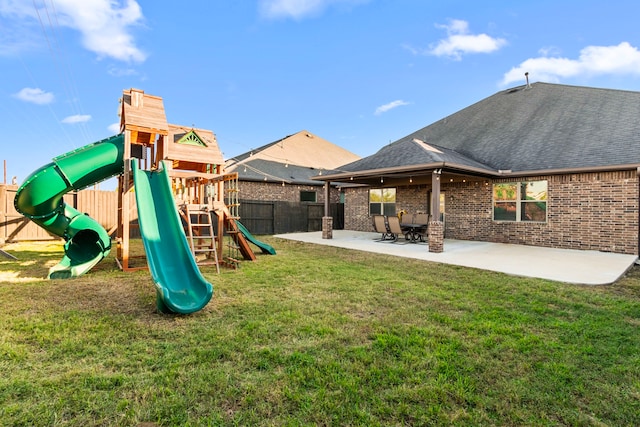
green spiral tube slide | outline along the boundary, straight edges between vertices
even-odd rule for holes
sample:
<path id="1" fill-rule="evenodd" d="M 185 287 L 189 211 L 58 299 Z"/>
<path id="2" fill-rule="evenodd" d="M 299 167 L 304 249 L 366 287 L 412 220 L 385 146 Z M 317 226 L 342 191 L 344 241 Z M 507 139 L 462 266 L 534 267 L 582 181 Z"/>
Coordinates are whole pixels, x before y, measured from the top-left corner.
<path id="1" fill-rule="evenodd" d="M 77 277 L 85 273 L 109 254 L 111 247 L 111 240 L 105 229 L 94 219 L 63 202 L 63 196 L 70 191 L 79 190 L 119 174 L 123 173 L 124 135 L 120 134 L 85 146 L 54 158 L 52 162 L 40 168 L 27 177 L 16 193 L 14 204 L 17 211 L 48 231 L 63 238 L 65 242 L 64 248 L 65 254 L 60 262 L 49 270 L 49 279 Z"/>

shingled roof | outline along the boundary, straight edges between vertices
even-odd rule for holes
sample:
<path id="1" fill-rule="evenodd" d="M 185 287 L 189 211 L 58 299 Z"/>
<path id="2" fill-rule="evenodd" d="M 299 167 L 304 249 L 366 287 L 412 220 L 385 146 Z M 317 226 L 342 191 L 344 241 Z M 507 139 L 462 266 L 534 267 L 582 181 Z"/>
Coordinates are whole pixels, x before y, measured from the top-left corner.
<path id="1" fill-rule="evenodd" d="M 417 138 L 404 138 L 394 143 L 386 146 L 375 154 L 344 166 L 340 167 L 339 171 L 371 171 L 383 169 L 399 170 L 405 168 L 411 169 L 418 166 L 423 168 L 436 167 L 441 167 L 443 163 L 464 170 L 476 170 L 480 172 L 494 173 L 491 167 L 474 160 L 453 150 L 432 144 L 428 144 Z"/>
<path id="2" fill-rule="evenodd" d="M 373 155 L 340 167 L 341 171 L 359 172 L 378 169 L 419 167 L 438 163 L 479 173 L 483 169 L 492 174 L 508 171 L 512 173 L 532 172 L 537 173 L 606 168 L 617 169 L 640 166 L 640 92 L 572 86 L 546 83 L 535 83 L 502 91 L 406 136 L 384 147 Z M 420 142 L 438 151 L 426 149 Z"/>
<path id="3" fill-rule="evenodd" d="M 293 165 L 260 159 L 256 159 L 245 162 L 235 170 L 239 173 L 239 179 L 246 181 L 261 181 L 293 184 L 318 185 L 324 185 L 319 181 L 313 181 L 310 177 L 317 175 L 320 171 L 316 169 L 309 167 Z"/>
<path id="4" fill-rule="evenodd" d="M 339 165 L 359 159 L 357 155 L 322 138 L 304 130 L 236 156 L 226 162 L 225 168 L 227 172 L 237 172 L 240 180 L 255 181 L 267 181 L 314 185 L 323 185 L 318 181 L 311 180 L 311 176 L 316 176 L 322 171 L 333 170 Z"/>
<path id="5" fill-rule="evenodd" d="M 320 169 L 333 169 L 342 164 L 359 159 L 359 156 L 318 136 L 307 131 L 303 130 L 285 137 L 273 142 L 251 150 L 228 160 L 226 165 L 229 170 L 240 165 L 246 161 L 259 158 L 285 164 L 292 164 Z"/>

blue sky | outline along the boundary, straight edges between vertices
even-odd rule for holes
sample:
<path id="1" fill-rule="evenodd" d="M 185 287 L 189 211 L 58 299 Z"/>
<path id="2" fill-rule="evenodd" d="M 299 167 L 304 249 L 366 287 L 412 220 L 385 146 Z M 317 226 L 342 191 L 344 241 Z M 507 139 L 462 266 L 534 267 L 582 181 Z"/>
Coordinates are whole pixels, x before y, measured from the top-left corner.
<path id="1" fill-rule="evenodd" d="M 0 159 L 7 162 L 7 182 L 16 175 L 18 182 L 54 157 L 116 133 L 118 102 L 123 89 L 136 88 L 163 98 L 168 122 L 213 130 L 226 159 L 305 129 L 362 156 L 373 154 L 383 146 L 501 90 L 525 84 L 525 71 L 533 81 L 640 91 L 640 33 L 637 22 L 640 1 L 562 1 L 350 0 L 188 0 L 181 2 L 138 0 L 0 0 L 0 139 Z"/>

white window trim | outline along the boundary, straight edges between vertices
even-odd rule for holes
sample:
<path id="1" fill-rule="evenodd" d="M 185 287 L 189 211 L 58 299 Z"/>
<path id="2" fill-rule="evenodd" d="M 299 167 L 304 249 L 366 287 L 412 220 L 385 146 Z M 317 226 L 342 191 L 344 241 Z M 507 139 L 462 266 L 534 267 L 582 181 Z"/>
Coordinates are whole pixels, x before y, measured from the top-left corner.
<path id="1" fill-rule="evenodd" d="M 381 214 L 384 215 L 384 204 L 392 204 L 397 207 L 397 189 L 394 187 L 379 187 L 377 188 L 369 188 L 367 193 L 368 197 L 368 213 L 371 217 L 371 192 L 372 190 L 384 192 L 384 190 L 388 190 L 393 189 L 394 191 L 394 198 L 395 196 L 394 202 L 390 202 L 384 203 L 384 198 L 382 195 L 380 203 L 375 203 L 380 205 Z"/>
<path id="2" fill-rule="evenodd" d="M 501 184 L 515 184 L 517 193 L 515 201 L 503 200 L 496 201 L 495 196 L 495 191 L 492 192 L 492 219 L 494 222 L 505 223 L 531 223 L 544 224 L 548 223 L 548 199 L 544 201 L 546 205 L 545 214 L 545 221 L 521 221 L 522 207 L 523 203 L 534 203 L 539 201 L 533 201 L 522 200 L 521 197 L 522 183 L 537 182 L 547 181 L 547 193 L 548 191 L 548 180 L 531 180 L 529 181 L 514 181 L 493 183 L 492 190 L 493 190 L 493 186 Z M 495 215 L 494 207 L 496 203 L 515 203 L 516 205 L 516 216 L 515 220 L 496 220 L 494 215 Z"/>

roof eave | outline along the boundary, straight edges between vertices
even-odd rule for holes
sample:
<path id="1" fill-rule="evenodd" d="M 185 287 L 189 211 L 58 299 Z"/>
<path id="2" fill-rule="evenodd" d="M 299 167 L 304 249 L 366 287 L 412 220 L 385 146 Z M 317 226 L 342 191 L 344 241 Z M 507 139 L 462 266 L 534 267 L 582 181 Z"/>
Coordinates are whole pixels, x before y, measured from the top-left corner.
<path id="1" fill-rule="evenodd" d="M 285 184 L 296 185 L 302 185 L 319 186 L 323 185 L 321 182 L 305 180 L 299 180 L 288 178 L 280 178 L 275 176 L 271 176 L 265 180 L 264 178 L 252 177 L 245 177 L 239 176 L 238 180 L 242 182 L 254 182 L 275 183 L 279 184 L 284 182 Z"/>
<path id="2" fill-rule="evenodd" d="M 314 180 L 327 181 L 337 180 L 335 181 L 346 180 L 351 180 L 351 178 L 360 178 L 371 177 L 390 174 L 405 173 L 419 171 L 423 171 L 439 169 L 477 174 L 485 176 L 500 176 L 501 172 L 493 170 L 452 163 L 441 162 L 413 165 L 366 170 L 354 172 L 344 172 L 336 174 L 322 175 L 317 175 L 310 178 Z"/>
<path id="3" fill-rule="evenodd" d="M 498 178 L 503 177 L 519 177 L 537 175 L 558 175 L 576 173 L 603 172 L 612 171 L 635 170 L 640 170 L 640 163 L 625 164 L 568 168 L 560 168 L 533 170 L 514 171 L 506 170 L 492 170 L 444 162 L 388 168 L 375 169 L 353 172 L 345 172 L 336 174 L 324 175 L 309 177 L 313 180 L 324 181 L 331 181 L 350 180 L 353 178 L 364 178 L 397 173 L 405 173 L 417 171 L 423 171 L 431 169 L 443 169 L 449 171 L 463 172 L 490 177 Z"/>
<path id="4" fill-rule="evenodd" d="M 538 175 L 557 175 L 577 173 L 604 172 L 632 170 L 638 170 L 640 167 L 640 163 L 635 163 L 631 164 L 608 165 L 600 166 L 594 166 L 571 168 L 556 168 L 552 169 L 530 170 L 511 172 L 513 171 L 501 171 L 500 176 L 507 177 L 516 177 Z"/>

